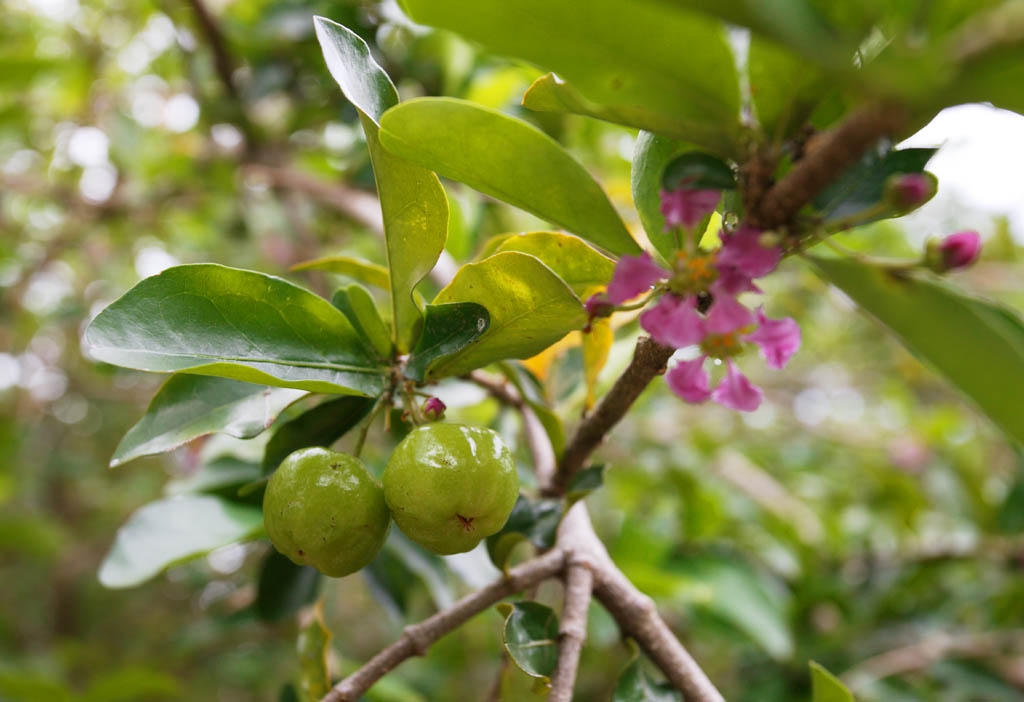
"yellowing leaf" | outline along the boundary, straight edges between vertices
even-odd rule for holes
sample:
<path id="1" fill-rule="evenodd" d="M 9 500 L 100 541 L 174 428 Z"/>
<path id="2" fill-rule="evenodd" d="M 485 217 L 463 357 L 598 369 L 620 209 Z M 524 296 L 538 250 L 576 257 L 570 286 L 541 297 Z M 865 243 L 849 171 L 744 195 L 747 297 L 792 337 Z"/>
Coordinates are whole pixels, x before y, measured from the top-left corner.
<path id="1" fill-rule="evenodd" d="M 589 332 L 581 332 L 584 372 L 587 389 L 585 404 L 586 409 L 589 410 L 593 407 L 596 400 L 596 386 L 599 375 L 607 361 L 614 337 L 609 318 L 594 320 Z"/>

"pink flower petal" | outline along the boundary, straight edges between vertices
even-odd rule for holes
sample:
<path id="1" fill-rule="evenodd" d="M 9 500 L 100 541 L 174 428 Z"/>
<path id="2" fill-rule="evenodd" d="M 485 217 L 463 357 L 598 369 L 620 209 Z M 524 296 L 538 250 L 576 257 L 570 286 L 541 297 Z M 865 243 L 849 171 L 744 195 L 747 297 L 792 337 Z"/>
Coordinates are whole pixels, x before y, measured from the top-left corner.
<path id="1" fill-rule="evenodd" d="M 682 299 L 670 293 L 661 297 L 655 305 L 644 312 L 640 318 L 641 325 L 657 343 L 676 348 L 680 348 L 700 342 L 706 334 L 704 320 L 696 310 L 696 300 L 692 297 Z"/>
<path id="2" fill-rule="evenodd" d="M 739 370 L 732 361 L 728 359 L 726 375 L 712 393 L 712 399 L 725 407 L 740 411 L 754 411 L 760 406 L 763 396 L 761 389 L 751 383 Z"/>
<path id="3" fill-rule="evenodd" d="M 762 247 L 760 240 L 762 232 L 751 227 L 743 226 L 731 234 L 722 234 L 723 244 L 716 257 L 716 264 L 725 267 L 731 266 L 751 278 L 761 277 L 771 272 L 777 265 L 781 258 L 781 249 L 777 247 Z"/>
<path id="4" fill-rule="evenodd" d="M 754 342 L 760 347 L 762 356 L 770 367 L 781 369 L 801 346 L 801 331 L 799 325 L 791 318 L 785 318 L 777 320 L 768 319 L 764 314 L 763 308 L 759 308 L 757 314 L 759 325 L 758 329 L 744 337 L 744 340 Z"/>
<path id="5" fill-rule="evenodd" d="M 712 293 L 716 295 L 724 294 L 735 296 L 745 292 L 761 293 L 763 291 L 753 283 L 750 277 L 732 266 L 726 266 L 716 263 L 718 271 L 718 277 L 711 287 Z"/>
<path id="6" fill-rule="evenodd" d="M 668 191 L 664 189 L 660 190 L 661 205 L 660 209 L 666 220 L 666 230 L 681 225 L 687 229 L 692 229 L 706 216 L 712 213 L 716 208 L 721 197 L 721 191 L 715 190 L 682 188 L 674 191 Z"/>
<path id="7" fill-rule="evenodd" d="M 652 285 L 667 277 L 669 273 L 653 261 L 650 255 L 645 252 L 640 256 L 623 256 L 617 264 L 607 290 L 608 301 L 614 305 L 618 305 L 643 293 L 648 291 Z"/>
<path id="8" fill-rule="evenodd" d="M 733 297 L 725 295 L 716 296 L 708 313 L 705 325 L 707 331 L 714 334 L 728 334 L 749 325 L 754 322 L 754 316 L 752 312 Z"/>
<path id="9" fill-rule="evenodd" d="M 706 401 L 710 396 L 708 373 L 703 368 L 705 356 L 691 361 L 682 361 L 666 373 L 666 381 L 673 392 L 689 403 L 700 403 Z"/>

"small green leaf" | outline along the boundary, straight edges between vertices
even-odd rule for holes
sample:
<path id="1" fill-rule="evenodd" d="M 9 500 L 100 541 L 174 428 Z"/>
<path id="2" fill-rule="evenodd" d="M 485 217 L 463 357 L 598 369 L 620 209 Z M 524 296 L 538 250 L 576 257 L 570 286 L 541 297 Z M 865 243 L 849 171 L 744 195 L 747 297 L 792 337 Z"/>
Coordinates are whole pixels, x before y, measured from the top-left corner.
<path id="1" fill-rule="evenodd" d="M 555 223 L 614 253 L 639 253 L 639 249 L 604 192 L 587 171 L 556 141 L 526 122 L 469 102 L 452 98 L 420 98 L 402 104 L 387 111 L 381 121 L 380 139 L 386 149 L 400 156 Z"/>
<path id="2" fill-rule="evenodd" d="M 480 262 L 463 266 L 449 285 L 440 292 L 434 301 L 434 305 L 457 302 L 474 302 L 486 308 L 490 315 L 490 327 L 477 341 L 444 359 L 433 368 L 434 376 L 459 375 L 502 359 L 530 357 L 556 342 L 570 331 L 581 328 L 587 319 L 583 305 L 569 287 L 545 265 L 532 256 L 516 252 L 502 252 Z"/>
<path id="3" fill-rule="evenodd" d="M 571 235 L 558 232 L 531 232 L 509 236 L 504 239 L 495 252 L 514 251 L 528 254 L 536 257 L 558 275 L 582 299 L 587 291 L 595 287 L 607 285 L 614 272 L 615 262 L 587 244 L 583 240 Z"/>
<path id="4" fill-rule="evenodd" d="M 567 499 L 571 502 L 575 502 L 585 497 L 603 485 L 603 479 L 606 466 L 602 464 L 598 464 L 586 468 L 576 473 L 571 480 L 567 489 Z"/>
<path id="5" fill-rule="evenodd" d="M 431 367 L 470 345 L 488 330 L 490 323 L 490 315 L 484 306 L 470 302 L 427 305 L 422 333 L 405 367 L 405 376 L 417 382 L 424 382 L 428 377 L 435 378 L 431 373 Z"/>
<path id="6" fill-rule="evenodd" d="M 662 173 L 662 186 L 668 191 L 684 188 L 728 190 L 736 188 L 736 181 L 732 169 L 723 161 L 709 154 L 697 151 L 690 151 L 676 157 L 669 162 Z"/>
<path id="7" fill-rule="evenodd" d="M 666 220 L 661 211 L 660 191 L 662 187 L 662 174 L 669 163 L 678 155 L 692 150 L 693 146 L 662 136 L 642 131 L 635 142 L 631 171 L 631 186 L 634 203 L 645 231 L 650 242 L 665 259 L 670 259 L 680 243 L 673 232 L 666 230 Z"/>
<path id="8" fill-rule="evenodd" d="M 323 601 L 316 603 L 313 609 L 313 616 L 300 632 L 297 641 L 297 650 L 299 658 L 299 683 L 300 701 L 305 702 L 319 702 L 330 688 L 330 677 L 328 665 L 328 656 L 332 635 L 323 620 Z"/>
<path id="9" fill-rule="evenodd" d="M 563 514 L 563 506 L 560 500 L 548 499 L 532 500 L 520 494 L 503 528 L 486 540 L 487 550 L 492 562 L 500 569 L 506 570 L 509 564 L 509 559 L 516 546 L 525 540 L 530 542 L 539 549 L 548 549 L 554 544 L 558 527 Z"/>
<path id="10" fill-rule="evenodd" d="M 924 147 L 889 151 L 883 155 L 868 153 L 856 164 L 852 166 L 822 191 L 814 201 L 813 206 L 826 222 L 833 222 L 870 209 L 882 202 L 886 182 L 891 175 L 902 173 L 920 173 L 937 150 Z M 890 209 L 858 222 L 863 223 L 895 216 L 902 213 Z"/>
<path id="11" fill-rule="evenodd" d="M 321 446 L 328 447 L 344 435 L 355 426 L 367 415 L 374 405 L 374 399 L 352 396 L 348 396 L 326 401 L 307 411 L 276 429 L 266 447 L 263 460 L 263 473 L 267 475 L 273 472 L 288 455 L 299 449 L 311 446 Z"/>
<path id="12" fill-rule="evenodd" d="M 290 270 L 295 271 L 318 270 L 343 275 L 363 283 L 386 290 L 390 290 L 390 276 L 387 268 L 349 256 L 335 255 L 306 261 L 295 265 Z"/>
<path id="13" fill-rule="evenodd" d="M 142 419 L 128 431 L 117 447 L 110 462 L 112 468 L 139 457 L 169 451 L 205 434 L 220 432 L 239 438 L 251 438 L 263 432 L 285 408 L 305 395 L 301 390 L 267 387 L 223 378 L 178 374 L 166 381 L 151 401 Z"/>
<path id="14" fill-rule="evenodd" d="M 378 127 L 384 111 L 398 104 L 397 92 L 386 73 L 373 59 L 365 42 L 357 35 L 341 25 L 322 17 L 315 17 L 316 32 L 329 70 L 347 98 L 359 110 L 369 149 L 382 210 L 390 275 L 395 340 L 400 350 L 405 351 L 411 347 L 422 316 L 413 297 L 414 288 L 432 269 L 444 248 L 448 225 L 448 200 L 438 178 L 432 173 L 394 156 L 380 146 Z"/>
<path id="15" fill-rule="evenodd" d="M 321 581 L 320 573 L 314 567 L 297 565 L 275 550 L 270 550 L 262 565 L 257 582 L 257 595 L 254 607 L 258 616 L 265 621 L 278 621 L 294 615 L 303 606 L 315 600 Z"/>
<path id="16" fill-rule="evenodd" d="M 817 272 L 852 298 L 857 304 L 891 330 L 912 353 L 935 368 L 964 393 L 1012 439 L 1024 443 L 1024 414 L 1020 410 L 1020 398 L 1024 396 L 1024 323 L 1013 311 L 982 299 L 965 294 L 940 281 L 922 275 L 896 274 L 885 268 L 850 260 L 814 257 L 811 261 Z"/>
<path id="17" fill-rule="evenodd" d="M 643 660 L 636 650 L 633 658 L 621 674 L 612 697 L 612 702 L 682 702 L 681 694 L 668 683 L 653 680 L 643 666 Z"/>
<path id="18" fill-rule="evenodd" d="M 163 372 L 179 371 L 318 392 L 375 395 L 382 393 L 387 370 L 368 357 L 358 336 L 344 315 L 323 299 L 278 277 L 211 264 L 175 266 L 139 283 L 95 317 L 86 332 L 86 340 L 97 360 L 136 369 Z"/>
<path id="19" fill-rule="evenodd" d="M 381 359 L 388 359 L 392 352 L 389 332 L 370 293 L 360 285 L 354 283 L 346 287 L 338 289 L 332 297 L 332 304 L 344 313 L 356 331 L 366 341 L 369 351 Z"/>
<path id="20" fill-rule="evenodd" d="M 812 702 L 854 702 L 854 696 L 842 682 L 822 666 L 814 661 L 809 661 L 812 680 Z"/>
<path id="21" fill-rule="evenodd" d="M 548 682 L 557 662 L 558 650 L 558 618 L 552 609 L 539 603 L 530 601 L 521 601 L 513 603 L 502 603 L 496 606 L 505 618 L 503 630 L 503 643 L 506 651 L 517 667 L 530 676 Z"/>
<path id="22" fill-rule="evenodd" d="M 118 531 L 115 543 L 100 567 L 99 581 L 108 588 L 120 588 L 138 585 L 172 565 L 204 555 L 221 546 L 253 538 L 262 531 L 262 511 L 257 507 L 237 504 L 210 495 L 190 495 L 164 499 L 149 503 L 135 512 Z"/>
<path id="23" fill-rule="evenodd" d="M 590 0 L 585 7 L 567 0 L 405 0 L 408 13 L 418 23 L 447 28 L 500 54 L 522 58 L 562 77 L 591 102 L 616 110 L 639 110 L 675 120 L 693 132 L 716 136 L 725 149 L 734 149 L 739 141 L 740 90 L 736 65 L 721 22 L 696 14 L 662 8 L 651 2 L 622 2 L 618 0 Z"/>

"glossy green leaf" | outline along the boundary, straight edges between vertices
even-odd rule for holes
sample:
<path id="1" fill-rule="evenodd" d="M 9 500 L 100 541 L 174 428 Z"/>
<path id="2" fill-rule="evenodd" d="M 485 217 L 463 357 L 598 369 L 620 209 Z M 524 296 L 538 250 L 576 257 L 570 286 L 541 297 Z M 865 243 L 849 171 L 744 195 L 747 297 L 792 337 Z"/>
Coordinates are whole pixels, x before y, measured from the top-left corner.
<path id="1" fill-rule="evenodd" d="M 521 58 L 560 75 L 592 102 L 611 108 L 640 108 L 720 135 L 720 140 L 731 145 L 739 141 L 739 84 L 735 63 L 721 23 L 699 15 L 666 10 L 648 1 L 625 3 L 615 0 L 591 0 L 584 10 L 573 0 L 522 0 L 512 3 L 502 0 L 406 0 L 407 11 L 417 22 L 446 28 L 481 43 L 496 52 Z"/>
<path id="2" fill-rule="evenodd" d="M 179 374 L 167 380 L 153 398 L 141 420 L 129 430 L 117 447 L 110 462 L 112 468 L 138 457 L 169 451 L 205 434 L 221 432 L 240 438 L 252 438 L 268 428 L 280 412 L 307 393 L 300 390 L 262 386 L 221 378 Z"/>
<path id="3" fill-rule="evenodd" d="M 560 500 L 548 499 L 533 500 L 520 494 L 502 530 L 487 538 L 486 543 L 488 554 L 495 566 L 504 570 L 508 568 L 510 558 L 515 547 L 527 540 L 539 549 L 548 549 L 554 544 L 557 530 L 563 514 L 563 505 Z"/>
<path id="4" fill-rule="evenodd" d="M 901 173 L 920 173 L 938 149 L 922 148 L 892 150 L 882 155 L 870 152 L 822 191 L 814 201 L 814 208 L 828 223 L 852 216 L 875 207 L 883 200 L 885 184 L 890 176 Z M 890 208 L 878 212 L 857 222 L 864 223 L 902 214 Z"/>
<path id="5" fill-rule="evenodd" d="M 502 252 L 478 263 L 468 264 L 460 269 L 450 284 L 439 293 L 433 303 L 474 302 L 486 308 L 490 315 L 490 327 L 477 341 L 437 363 L 432 371 L 436 376 L 459 375 L 499 360 L 514 358 L 528 358 L 553 344 L 570 331 L 581 328 L 587 319 L 583 305 L 569 287 L 548 268 L 534 257 L 516 252 Z"/>
<path id="6" fill-rule="evenodd" d="M 529 254 L 539 259 L 562 279 L 582 299 L 587 291 L 595 287 L 607 285 L 614 271 L 615 262 L 593 248 L 577 237 L 559 232 L 531 232 L 509 236 L 497 247 L 497 252 L 514 251 Z"/>
<path id="7" fill-rule="evenodd" d="M 606 466 L 602 464 L 590 466 L 576 473 L 571 480 L 567 488 L 567 498 L 574 502 L 585 497 L 593 491 L 598 489 L 603 485 Z"/>
<path id="8" fill-rule="evenodd" d="M 257 595 L 254 607 L 259 617 L 266 621 L 277 621 L 293 616 L 303 606 L 315 600 L 321 581 L 320 573 L 312 566 L 300 566 L 275 550 L 271 550 L 262 564 L 257 583 Z"/>
<path id="9" fill-rule="evenodd" d="M 172 565 L 204 555 L 221 546 L 253 538 L 262 531 L 262 511 L 257 507 L 237 504 L 209 495 L 190 495 L 164 499 L 149 503 L 136 511 L 118 531 L 115 543 L 100 567 L 99 580 L 105 587 L 118 588 L 138 585 Z"/>
<path id="10" fill-rule="evenodd" d="M 638 652 L 621 674 L 612 697 L 612 702 L 682 702 L 682 695 L 668 683 L 654 680 L 648 673 L 643 665 L 643 660 Z"/>
<path id="11" fill-rule="evenodd" d="M 818 257 L 811 259 L 815 268 L 825 279 L 838 287 L 866 311 L 891 330 L 913 354 L 939 371 L 964 393 L 1012 439 L 1024 443 L 1024 414 L 1020 410 L 1020 398 L 1024 396 L 1024 324 L 1015 313 L 1004 307 L 963 293 L 942 282 L 929 277 L 896 274 L 884 268 L 850 260 Z"/>
<path id="12" fill-rule="evenodd" d="M 502 603 L 496 606 L 505 618 L 502 636 L 505 649 L 512 660 L 522 671 L 531 676 L 548 682 L 557 662 L 558 650 L 558 618 L 552 609 L 539 603 L 530 601 L 521 601 L 513 603 Z"/>
<path id="13" fill-rule="evenodd" d="M 390 275 L 386 267 L 368 262 L 350 256 L 334 255 L 311 260 L 297 264 L 290 269 L 294 271 L 316 270 L 343 275 L 363 283 L 386 290 L 390 290 Z"/>
<path id="14" fill-rule="evenodd" d="M 398 529 L 392 529 L 385 545 L 374 559 L 362 572 L 368 583 L 373 594 L 391 613 L 396 622 L 401 623 L 410 612 L 410 608 L 416 601 L 416 594 L 425 591 L 438 609 L 443 609 L 454 603 L 454 592 L 448 581 L 444 561 L 439 557 L 412 543 Z"/>
<path id="15" fill-rule="evenodd" d="M 490 316 L 486 308 L 479 304 L 470 302 L 428 305 L 427 306 L 421 335 L 406 364 L 404 372 L 407 377 L 418 382 L 438 378 L 437 374 L 431 374 L 431 367 L 470 345 L 488 330 L 490 323 Z"/>
<path id="16" fill-rule="evenodd" d="M 570 113 L 582 115 L 643 130 L 675 139 L 685 140 L 722 156 L 735 156 L 735 136 L 731 130 L 723 130 L 720 125 L 710 124 L 704 119 L 688 119 L 679 114 L 672 115 L 634 105 L 607 106 L 590 101 L 571 85 L 551 72 L 534 81 L 522 98 L 523 107 L 537 112 Z"/>
<path id="17" fill-rule="evenodd" d="M 666 221 L 660 210 L 661 201 L 659 193 L 662 187 L 662 174 L 667 166 L 676 156 L 692 150 L 692 146 L 649 132 L 642 132 L 637 138 L 634 148 L 631 172 L 631 186 L 634 204 L 649 241 L 661 255 L 667 259 L 671 258 L 679 244 L 674 233 L 666 230 Z"/>
<path id="18" fill-rule="evenodd" d="M 665 167 L 661 177 L 662 186 L 669 191 L 685 188 L 727 190 L 736 188 L 736 179 L 730 166 L 721 160 L 709 154 L 698 151 L 691 151 L 674 157 Z"/>
<path id="19" fill-rule="evenodd" d="M 762 134 L 774 143 L 780 143 L 794 134 L 808 119 L 829 85 L 819 70 L 802 57 L 773 42 L 754 35 L 751 40 L 748 58 L 748 68 L 751 94 Z"/>
<path id="20" fill-rule="evenodd" d="M 271 474 L 289 454 L 301 448 L 312 446 L 321 446 L 328 447 L 354 427 L 367 415 L 374 405 L 374 399 L 352 396 L 348 396 L 326 401 L 307 411 L 277 428 L 266 447 L 263 460 L 263 474 Z"/>
<path id="21" fill-rule="evenodd" d="M 380 139 L 386 149 L 400 156 L 555 223 L 614 253 L 637 253 L 639 249 L 604 192 L 587 171 L 556 141 L 526 122 L 466 101 L 449 98 L 419 98 L 390 109 L 381 120 Z"/>
<path id="22" fill-rule="evenodd" d="M 373 59 L 366 44 L 360 37 L 343 26 L 318 16 L 315 20 L 316 31 L 329 70 L 346 96 L 360 112 L 370 154 L 383 216 L 392 298 L 392 316 L 396 341 L 400 350 L 406 351 L 411 347 L 421 320 L 421 314 L 413 297 L 414 288 L 432 269 L 444 247 L 448 225 L 448 201 L 440 182 L 434 174 L 393 155 L 380 146 L 378 126 L 385 110 L 398 104 L 397 92 L 385 72 Z"/>
<path id="23" fill-rule="evenodd" d="M 142 281 L 101 312 L 86 330 L 86 338 L 95 359 L 131 368 L 161 372 L 180 371 L 319 392 L 376 395 L 383 390 L 386 370 L 368 357 L 359 338 L 343 314 L 315 294 L 274 276 L 210 264 L 175 266 Z"/>
<path id="24" fill-rule="evenodd" d="M 262 470 L 259 464 L 228 455 L 221 455 L 201 464 L 197 470 L 185 477 L 168 482 L 164 491 L 169 495 L 209 493 L 218 495 L 230 500 L 237 498 L 241 487 L 262 478 Z"/>
<path id="25" fill-rule="evenodd" d="M 370 293 L 362 286 L 355 283 L 336 291 L 332 297 L 332 304 L 343 312 L 358 334 L 365 340 L 369 351 L 382 360 L 390 359 L 392 351 L 389 332 Z"/>
<path id="26" fill-rule="evenodd" d="M 322 601 L 313 608 L 313 615 L 300 632 L 297 641 L 297 648 L 299 660 L 299 697 L 302 702 L 319 702 L 331 687 L 328 659 L 332 634 L 324 622 Z"/>
<path id="27" fill-rule="evenodd" d="M 811 671 L 812 685 L 812 702 L 854 702 L 854 696 L 842 682 L 817 662 L 811 661 L 809 665 Z"/>

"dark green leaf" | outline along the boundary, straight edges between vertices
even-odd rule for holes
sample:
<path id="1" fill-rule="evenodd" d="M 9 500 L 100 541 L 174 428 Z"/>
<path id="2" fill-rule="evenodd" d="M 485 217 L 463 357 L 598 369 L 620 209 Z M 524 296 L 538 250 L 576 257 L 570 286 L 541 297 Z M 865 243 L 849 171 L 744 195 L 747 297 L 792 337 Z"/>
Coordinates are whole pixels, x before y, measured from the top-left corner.
<path id="1" fill-rule="evenodd" d="M 208 553 L 216 548 L 255 537 L 262 531 L 262 511 L 257 507 L 237 504 L 209 495 L 191 495 L 163 499 L 150 503 L 136 511 L 118 531 L 116 541 L 100 567 L 99 576 L 101 584 L 111 588 L 129 587 L 143 582 L 170 566 Z"/>
<path id="2" fill-rule="evenodd" d="M 360 285 L 355 283 L 336 291 L 332 297 L 332 304 L 344 313 L 356 331 L 365 341 L 369 352 L 381 359 L 389 359 L 392 352 L 389 332 L 369 292 Z"/>
<path id="3" fill-rule="evenodd" d="M 1020 398 L 1024 396 L 1024 324 L 1015 313 L 1001 306 L 960 292 L 946 284 L 928 277 L 907 274 L 898 275 L 884 268 L 846 259 L 812 258 L 812 264 L 824 278 L 841 289 L 866 311 L 888 327 L 912 353 L 938 370 L 971 399 L 1010 437 L 1024 443 L 1024 414 L 1020 410 Z"/>
<path id="4" fill-rule="evenodd" d="M 397 530 L 392 530 L 385 545 L 374 560 L 362 572 L 370 586 L 373 593 L 392 613 L 396 622 L 403 622 L 413 597 L 418 590 L 425 589 L 438 609 L 449 607 L 454 600 L 454 594 L 446 578 L 444 562 L 441 558 L 415 545 Z"/>
<path id="5" fill-rule="evenodd" d="M 539 603 L 530 601 L 521 601 L 514 603 L 503 603 L 496 606 L 505 618 L 503 630 L 503 642 L 506 651 L 517 667 L 529 675 L 547 682 L 557 663 L 558 650 L 558 618 L 552 609 Z"/>
<path id="6" fill-rule="evenodd" d="M 330 393 L 378 395 L 383 389 L 386 370 L 368 357 L 359 338 L 343 314 L 325 300 L 281 278 L 207 263 L 173 267 L 142 281 L 101 312 L 90 325 L 85 336 L 96 359 L 126 367 L 159 372 L 187 371 L 194 374 L 226 377 L 242 381 Z"/>
<path id="7" fill-rule="evenodd" d="M 395 338 L 400 350 L 409 350 L 421 320 L 421 314 L 413 298 L 414 289 L 433 267 L 444 247 L 448 225 L 448 201 L 440 182 L 434 174 L 390 154 L 380 147 L 378 126 L 385 110 L 398 104 L 398 95 L 388 76 L 373 59 L 366 44 L 360 37 L 343 26 L 319 16 L 315 20 L 316 32 L 329 70 L 347 98 L 360 111 L 369 149 L 382 210 L 389 264 Z"/>
<path id="8" fill-rule="evenodd" d="M 813 661 L 809 663 L 812 679 L 812 702 L 855 702 L 852 694 L 841 681 L 818 663 Z"/>
<path id="9" fill-rule="evenodd" d="M 570 501 L 574 502 L 585 497 L 590 493 L 599 488 L 603 485 L 603 479 L 606 466 L 601 464 L 588 467 L 576 473 L 570 482 L 567 489 L 567 497 Z"/>
<path id="10" fill-rule="evenodd" d="M 604 192 L 591 176 L 561 145 L 528 123 L 466 101 L 449 98 L 421 98 L 404 103 L 388 111 L 381 120 L 380 139 L 386 149 L 400 156 L 555 223 L 614 253 L 638 253 L 639 249 Z"/>
<path id="11" fill-rule="evenodd" d="M 271 474 L 287 456 L 298 449 L 313 446 L 321 446 L 328 447 L 344 435 L 361 421 L 373 407 L 374 399 L 351 396 L 338 398 L 324 402 L 282 425 L 276 429 L 265 450 L 263 462 L 263 474 Z"/>
<path id="12" fill-rule="evenodd" d="M 423 329 L 416 346 L 413 350 L 405 367 L 405 376 L 418 382 L 424 382 L 430 375 L 431 367 L 437 363 L 467 347 L 486 332 L 490 323 L 490 315 L 484 306 L 471 302 L 427 305 Z"/>
<path id="13" fill-rule="evenodd" d="M 434 376 L 459 375 L 502 359 L 531 357 L 557 341 L 570 331 L 581 328 L 586 320 L 583 305 L 569 287 L 548 268 L 534 257 L 516 252 L 502 252 L 480 262 L 463 266 L 449 285 L 438 294 L 433 303 L 474 302 L 486 308 L 490 316 L 490 325 L 485 334 L 472 344 L 437 363 L 433 369 Z"/>
<path id="14" fill-rule="evenodd" d="M 651 2 L 624 3 L 617 0 L 591 0 L 584 9 L 572 0 L 522 0 L 512 3 L 502 0 L 407 0 L 406 7 L 415 21 L 452 30 L 499 53 L 526 59 L 563 77 L 588 100 L 611 109 L 640 110 L 680 122 L 679 131 L 693 131 L 693 139 L 716 140 L 725 151 L 735 149 L 739 141 L 739 83 L 735 62 L 721 23 L 698 15 L 664 9 Z M 654 126 L 629 122 L 633 126 Z"/>
<path id="15" fill-rule="evenodd" d="M 938 149 L 915 148 L 889 151 L 883 155 L 868 153 L 858 163 L 851 167 L 822 191 L 814 201 L 814 207 L 827 223 L 858 214 L 875 206 L 883 200 L 885 183 L 890 176 L 901 173 L 920 173 Z M 887 210 L 858 223 L 863 223 L 901 214 L 893 210 Z"/>
<path id="16" fill-rule="evenodd" d="M 560 500 L 548 499 L 532 500 L 520 494 L 503 528 L 486 540 L 488 553 L 493 563 L 503 570 L 508 567 L 511 554 L 517 545 L 525 540 L 530 542 L 539 549 L 548 549 L 554 544 L 559 523 L 563 514 L 563 506 Z"/>
<path id="17" fill-rule="evenodd" d="M 671 160 L 663 171 L 661 181 L 664 188 L 671 191 L 685 188 L 727 190 L 736 188 L 736 181 L 732 170 L 728 164 L 709 154 L 697 151 L 691 151 L 680 155 Z"/>
<path id="18" fill-rule="evenodd" d="M 166 381 L 151 401 L 143 418 L 127 432 L 115 451 L 109 466 L 115 467 L 135 458 L 171 450 L 200 436 L 214 432 L 222 432 L 238 438 L 252 438 L 265 430 L 286 407 L 305 395 L 301 390 L 267 387 L 223 378 L 178 374 Z"/>
<path id="19" fill-rule="evenodd" d="M 1024 455 L 1018 451 L 1018 462 L 1017 474 L 996 515 L 996 522 L 999 529 L 1005 533 L 1019 533 L 1024 531 Z"/>
<path id="20" fill-rule="evenodd" d="M 320 585 L 321 577 L 319 572 L 310 566 L 297 565 L 275 550 L 271 550 L 263 562 L 258 579 L 255 609 L 260 618 L 267 621 L 278 621 L 294 615 L 303 606 L 315 600 Z"/>
<path id="21" fill-rule="evenodd" d="M 681 694 L 668 683 L 653 680 L 644 668 L 642 658 L 637 654 L 621 674 L 612 697 L 612 702 L 682 702 Z"/>
<path id="22" fill-rule="evenodd" d="M 540 260 L 559 276 L 582 299 L 595 287 L 607 285 L 614 271 L 615 262 L 593 248 L 577 237 L 559 232 L 531 232 L 509 236 L 504 239 L 495 251 L 516 251 L 532 255 Z"/>

